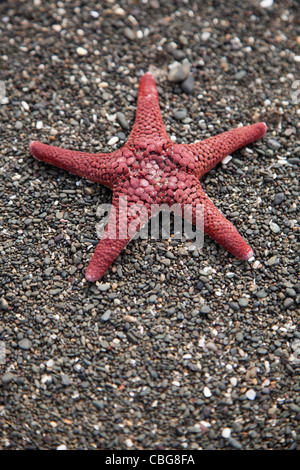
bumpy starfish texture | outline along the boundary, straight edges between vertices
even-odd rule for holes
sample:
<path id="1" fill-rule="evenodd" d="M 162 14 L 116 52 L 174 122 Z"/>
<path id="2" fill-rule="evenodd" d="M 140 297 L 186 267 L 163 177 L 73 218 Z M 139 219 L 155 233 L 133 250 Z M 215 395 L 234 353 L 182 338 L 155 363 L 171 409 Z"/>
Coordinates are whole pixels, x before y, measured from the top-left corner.
<path id="1" fill-rule="evenodd" d="M 103 236 L 97 246 L 86 271 L 86 280 L 93 282 L 101 278 L 119 254 L 141 227 L 151 216 L 151 204 L 179 205 L 183 210 L 186 203 L 192 206 L 192 223 L 197 225 L 196 208 L 201 203 L 204 213 L 204 232 L 238 258 L 247 260 L 253 256 L 253 252 L 234 227 L 219 211 L 204 192 L 199 181 L 201 177 L 234 151 L 255 141 L 263 136 L 267 129 L 266 124 L 262 122 L 228 131 L 213 137 L 191 144 L 181 144 L 173 143 L 166 131 L 161 115 L 155 81 L 151 73 L 146 73 L 140 80 L 135 122 L 129 137 L 123 147 L 110 153 L 94 154 L 68 150 L 34 141 L 30 145 L 30 151 L 36 158 L 94 182 L 110 187 L 113 191 L 112 208 Z M 126 197 L 126 210 L 121 210 L 119 202 L 122 197 Z M 130 210 L 137 204 L 145 207 L 147 211 Z M 115 234 L 110 233 L 111 222 L 115 222 L 116 230 Z"/>

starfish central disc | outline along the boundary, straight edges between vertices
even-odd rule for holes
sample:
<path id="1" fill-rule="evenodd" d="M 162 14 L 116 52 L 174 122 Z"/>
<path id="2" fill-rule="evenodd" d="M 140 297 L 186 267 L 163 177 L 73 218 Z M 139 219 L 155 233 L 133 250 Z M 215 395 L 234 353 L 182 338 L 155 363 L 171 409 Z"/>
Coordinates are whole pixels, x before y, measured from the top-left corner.
<path id="1" fill-rule="evenodd" d="M 232 152 L 257 140 L 263 136 L 267 128 L 263 122 L 231 130 L 193 144 L 174 144 L 167 133 L 161 116 L 154 77 L 147 72 L 140 81 L 136 114 L 134 126 L 127 141 L 123 147 L 113 152 L 96 154 L 68 150 L 34 141 L 30 145 L 30 152 L 38 159 L 97 183 L 108 186 L 113 190 L 112 209 L 102 238 L 98 244 L 86 271 L 86 279 L 92 282 L 101 278 L 118 255 L 141 227 L 151 216 L 151 206 L 155 204 L 178 205 L 183 209 L 186 204 L 191 204 L 192 210 L 191 221 L 197 226 L 196 209 L 197 205 L 202 204 L 204 216 L 204 232 L 235 256 L 246 261 L 253 256 L 253 252 L 234 227 L 218 210 L 202 189 L 199 179 Z M 126 198 L 126 207 L 124 211 L 120 206 L 120 198 Z M 144 209 L 139 213 L 133 210 L 133 206 L 138 204 Z M 117 229 L 111 233 L 112 224 Z"/>

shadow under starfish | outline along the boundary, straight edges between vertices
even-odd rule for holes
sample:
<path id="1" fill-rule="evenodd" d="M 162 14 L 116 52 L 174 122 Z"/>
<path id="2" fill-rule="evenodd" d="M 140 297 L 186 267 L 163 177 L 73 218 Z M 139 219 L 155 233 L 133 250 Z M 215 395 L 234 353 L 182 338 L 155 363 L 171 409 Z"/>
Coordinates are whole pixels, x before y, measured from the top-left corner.
<path id="1" fill-rule="evenodd" d="M 192 223 L 197 225 L 196 209 L 200 204 L 204 213 L 204 232 L 238 258 L 247 260 L 253 256 L 252 250 L 233 226 L 221 213 L 204 192 L 198 180 L 231 153 L 261 138 L 267 130 L 266 124 L 262 122 L 228 131 L 193 144 L 174 144 L 167 133 L 161 116 L 155 80 L 151 73 L 145 73 L 140 80 L 135 123 L 128 139 L 123 147 L 110 153 L 94 154 L 64 149 L 34 141 L 30 145 L 30 152 L 38 159 L 97 183 L 107 186 L 113 190 L 112 211 L 102 237 L 92 257 L 85 274 L 87 280 L 93 282 L 101 278 L 119 254 L 141 227 L 151 216 L 151 206 L 165 204 L 169 205 L 178 204 L 184 214 L 184 205 L 189 204 L 192 208 Z M 121 210 L 119 203 L 121 197 L 126 197 L 126 210 Z M 136 209 L 137 205 L 146 209 L 139 213 Z M 114 233 L 110 231 L 114 223 L 116 229 Z"/>

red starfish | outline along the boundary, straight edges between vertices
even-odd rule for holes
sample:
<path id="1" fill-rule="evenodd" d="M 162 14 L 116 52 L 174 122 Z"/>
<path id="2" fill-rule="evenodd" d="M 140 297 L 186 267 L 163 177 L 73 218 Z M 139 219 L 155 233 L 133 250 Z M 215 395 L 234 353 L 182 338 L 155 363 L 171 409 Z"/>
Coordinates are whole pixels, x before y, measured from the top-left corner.
<path id="1" fill-rule="evenodd" d="M 162 120 L 154 77 L 148 72 L 140 79 L 135 123 L 126 144 L 122 148 L 110 153 L 93 154 L 68 150 L 34 141 L 30 145 L 30 151 L 38 159 L 95 182 L 108 186 L 113 190 L 112 210 L 102 238 L 97 246 L 86 272 L 86 279 L 93 282 L 101 278 L 112 263 L 138 230 L 150 217 L 151 204 L 179 204 L 183 208 L 186 203 L 193 207 L 193 224 L 197 222 L 194 209 L 200 203 L 204 209 L 204 232 L 238 258 L 246 260 L 253 256 L 253 252 L 230 222 L 218 210 L 204 192 L 199 181 L 201 177 L 234 151 L 255 141 L 263 136 L 267 128 L 265 123 L 258 123 L 229 131 L 193 144 L 174 144 L 168 135 Z M 129 208 L 138 203 L 146 207 L 146 214 L 138 214 Z M 127 210 L 122 211 L 119 206 L 119 199 L 122 195 L 127 197 Z M 115 217 L 116 236 L 110 234 L 109 227 Z M 130 233 L 126 232 L 130 226 Z"/>

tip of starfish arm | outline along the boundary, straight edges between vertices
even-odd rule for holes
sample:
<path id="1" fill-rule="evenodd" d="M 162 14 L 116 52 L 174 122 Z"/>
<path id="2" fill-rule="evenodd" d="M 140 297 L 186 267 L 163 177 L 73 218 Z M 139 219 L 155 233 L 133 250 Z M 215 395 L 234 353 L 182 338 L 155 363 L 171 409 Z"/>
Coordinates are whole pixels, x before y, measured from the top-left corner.
<path id="1" fill-rule="evenodd" d="M 41 142 L 37 141 L 31 141 L 29 146 L 29 150 L 32 155 L 36 157 L 38 156 L 40 151 L 43 144 Z"/>
<path id="2" fill-rule="evenodd" d="M 29 145 L 29 149 L 31 153 L 34 153 L 34 151 L 38 142 L 36 141 L 31 141 Z"/>
<path id="3" fill-rule="evenodd" d="M 261 130 L 261 136 L 263 136 L 266 132 L 268 128 L 267 129 L 267 125 L 265 122 L 261 122 L 257 124 L 260 126 Z"/>
<path id="4" fill-rule="evenodd" d="M 94 269 L 89 268 L 89 265 L 87 269 L 86 268 L 85 276 L 86 280 L 90 282 L 95 282 L 101 278 L 103 274 L 98 272 Z"/>
<path id="5" fill-rule="evenodd" d="M 85 275 L 86 280 L 90 282 L 96 282 L 99 278 L 99 276 L 95 275 L 95 273 L 90 272 L 86 272 Z"/>
<path id="6" fill-rule="evenodd" d="M 244 260 L 249 260 L 254 257 L 254 253 L 252 249 L 249 246 L 249 250 L 243 255 L 244 256 L 240 258 Z"/>

